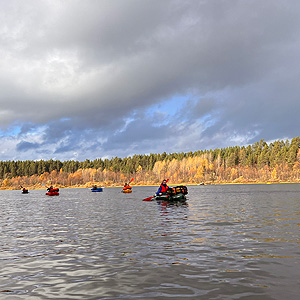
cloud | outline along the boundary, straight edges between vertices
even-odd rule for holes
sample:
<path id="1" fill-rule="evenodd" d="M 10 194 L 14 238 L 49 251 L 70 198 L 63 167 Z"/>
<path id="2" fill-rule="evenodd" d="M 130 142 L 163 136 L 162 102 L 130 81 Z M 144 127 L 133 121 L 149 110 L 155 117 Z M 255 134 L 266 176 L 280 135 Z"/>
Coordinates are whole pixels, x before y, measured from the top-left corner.
<path id="1" fill-rule="evenodd" d="M 7 142 L 8 134 L 11 139 L 11 149 L 1 154 L 0 159 L 56 158 L 65 159 L 76 157 L 80 159 L 114 155 L 124 156 L 137 152 L 141 153 L 187 151 L 238 144 L 247 144 L 262 138 L 271 140 L 297 136 L 299 100 L 299 87 L 300 5 L 299 1 L 245 1 L 239 0 L 155 1 L 71 1 L 55 2 L 47 0 L 30 1 L 0 1 L 0 127 L 4 133 L 0 139 Z M 20 127 L 18 133 L 10 132 L 12 126 Z M 165 108 L 162 116 L 156 111 L 159 107 Z M 166 103 L 172 105 L 171 109 L 166 108 Z M 176 142 L 172 137 L 176 133 Z"/>
<path id="2" fill-rule="evenodd" d="M 23 141 L 19 143 L 18 143 L 16 147 L 17 151 L 25 151 L 33 149 L 35 149 L 39 148 L 39 144 L 35 143 L 25 142 L 27 141 Z"/>

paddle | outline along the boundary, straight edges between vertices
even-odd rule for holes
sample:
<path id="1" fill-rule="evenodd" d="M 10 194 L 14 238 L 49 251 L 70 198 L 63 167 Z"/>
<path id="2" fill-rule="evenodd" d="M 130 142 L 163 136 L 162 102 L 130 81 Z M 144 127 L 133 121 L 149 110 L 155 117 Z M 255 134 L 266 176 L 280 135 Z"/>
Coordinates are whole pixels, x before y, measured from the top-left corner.
<path id="1" fill-rule="evenodd" d="M 151 200 L 155 197 L 153 196 L 146 198 L 141 201 L 153 201 Z"/>
<path id="2" fill-rule="evenodd" d="M 39 183 L 46 188 L 48 191 L 49 188 L 42 183 Z"/>
<path id="3" fill-rule="evenodd" d="M 146 198 L 141 201 L 153 201 L 151 200 L 155 197 L 153 196 Z M 167 182 L 170 180 L 168 179 L 165 181 Z"/>

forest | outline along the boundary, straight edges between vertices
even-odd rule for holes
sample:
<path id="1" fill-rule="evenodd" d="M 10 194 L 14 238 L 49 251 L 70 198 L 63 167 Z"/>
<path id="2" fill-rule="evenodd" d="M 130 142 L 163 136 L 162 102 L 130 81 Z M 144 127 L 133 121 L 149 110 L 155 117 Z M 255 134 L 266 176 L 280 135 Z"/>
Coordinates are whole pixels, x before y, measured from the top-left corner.
<path id="1" fill-rule="evenodd" d="M 270 143 L 261 140 L 252 145 L 230 147 L 211 150 L 203 150 L 185 153 L 168 153 L 141 155 L 135 155 L 123 158 L 116 157 L 109 159 L 102 159 L 79 161 L 40 160 L 36 161 L 0 161 L 0 189 L 18 189 L 22 186 L 33 188 L 41 188 L 45 185 L 54 185 L 58 187 L 89 187 L 95 184 L 106 187 L 122 185 L 131 178 L 134 178 L 133 185 L 158 185 L 163 178 L 169 178 L 171 184 L 212 184 L 235 183 L 259 183 L 300 182 L 300 138 L 296 137 L 291 140 L 284 141 L 280 140 Z"/>

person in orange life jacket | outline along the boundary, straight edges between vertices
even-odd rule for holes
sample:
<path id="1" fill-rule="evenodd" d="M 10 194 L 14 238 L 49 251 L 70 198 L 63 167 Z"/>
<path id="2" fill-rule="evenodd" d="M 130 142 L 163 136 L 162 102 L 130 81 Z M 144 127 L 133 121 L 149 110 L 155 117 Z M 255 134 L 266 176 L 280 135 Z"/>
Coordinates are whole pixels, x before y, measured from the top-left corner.
<path id="1" fill-rule="evenodd" d="M 167 183 L 168 182 L 164 179 L 161 184 L 156 194 L 157 195 L 161 195 L 166 194 L 168 189 Z"/>
<path id="2" fill-rule="evenodd" d="M 123 190 L 132 189 L 132 188 L 129 184 L 125 183 L 123 189 Z"/>

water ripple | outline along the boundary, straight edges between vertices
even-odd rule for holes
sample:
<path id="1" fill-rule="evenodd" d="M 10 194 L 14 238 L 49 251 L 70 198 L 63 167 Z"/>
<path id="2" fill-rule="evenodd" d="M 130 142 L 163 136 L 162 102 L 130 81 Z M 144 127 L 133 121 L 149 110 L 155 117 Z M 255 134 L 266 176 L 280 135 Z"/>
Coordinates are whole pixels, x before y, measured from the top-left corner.
<path id="1" fill-rule="evenodd" d="M 0 191 L 1 224 L 0 259 L 0 299 L 186 299 L 297 299 L 300 291 L 299 272 L 299 232 L 300 198 L 298 185 L 256 185 L 252 186 L 197 186 L 189 188 L 189 198 L 186 204 L 170 204 L 140 201 L 153 192 L 151 187 L 136 187 L 131 195 L 121 194 L 117 188 L 105 189 L 103 193 L 91 193 L 86 189 L 62 189 L 60 196 L 53 199 L 45 196 L 40 190 L 33 191 L 25 197 L 18 191 Z"/>

